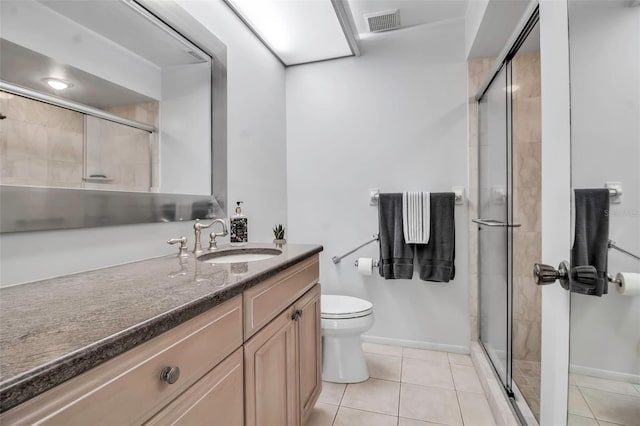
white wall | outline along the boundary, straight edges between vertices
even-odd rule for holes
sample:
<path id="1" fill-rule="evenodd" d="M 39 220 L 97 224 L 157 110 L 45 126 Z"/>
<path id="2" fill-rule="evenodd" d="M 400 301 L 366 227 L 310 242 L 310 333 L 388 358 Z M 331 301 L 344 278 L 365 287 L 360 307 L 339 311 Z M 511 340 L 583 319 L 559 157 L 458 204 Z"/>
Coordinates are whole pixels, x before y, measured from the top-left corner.
<path id="1" fill-rule="evenodd" d="M 640 253 L 640 122 L 640 7 L 630 8 L 627 1 L 614 3 L 592 2 L 577 5 L 571 2 L 569 7 L 571 69 L 572 183 L 575 188 L 602 187 L 606 181 L 620 181 L 624 183 L 623 203 L 610 205 L 610 238 L 632 253 Z M 621 296 L 616 290 L 614 284 L 609 284 L 609 294 L 600 298 L 571 294 L 571 366 L 577 372 L 599 375 L 614 374 L 611 378 L 632 379 L 627 375 L 635 375 L 635 380 L 640 382 L 640 297 Z M 613 274 L 621 271 L 640 272 L 639 262 L 615 251 L 609 251 L 609 272 Z"/>
<path id="2" fill-rule="evenodd" d="M 286 174 L 285 85 L 284 68 L 221 1 L 186 1 L 179 3 L 228 46 L 228 155 L 229 201 L 239 199 L 246 202 L 246 213 L 249 218 L 249 241 L 272 241 L 271 227 L 276 223 L 287 224 L 286 197 Z M 63 231 L 35 232 L 0 234 L 0 284 L 5 285 L 25 282 L 177 252 L 177 248 L 166 244 L 166 239 L 182 235 L 188 236 L 190 247 L 193 242 L 191 223 L 134 225 Z"/>
<path id="3" fill-rule="evenodd" d="M 284 67 L 256 38 L 239 20 L 221 0 L 209 1 L 179 0 L 181 5 L 228 46 L 228 188 L 229 214 L 234 215 L 235 201 L 244 201 L 243 211 L 248 217 L 249 241 L 273 241 L 272 227 L 276 224 L 287 225 L 285 97 L 285 86 Z"/>
<path id="4" fill-rule="evenodd" d="M 362 56 L 287 68 L 287 140 L 289 241 L 324 244 L 325 250 L 321 256 L 321 278 L 323 293 L 352 295 L 373 301 L 376 321 L 367 336 L 382 341 L 467 352 L 469 343 L 467 215 L 465 206 L 456 206 L 456 279 L 448 284 L 419 281 L 416 273 L 413 280 L 384 280 L 377 275 L 366 277 L 357 274 L 353 262 L 358 256 L 379 257 L 375 243 L 335 265 L 331 261 L 332 256 L 344 253 L 369 239 L 378 229 L 377 208 L 368 205 L 368 188 L 378 187 L 383 192 L 399 192 L 407 190 L 450 191 L 452 186 L 467 184 L 466 100 L 466 65 L 464 61 L 464 22 L 460 20 L 447 23 L 409 28 L 361 41 Z"/>
<path id="5" fill-rule="evenodd" d="M 184 65 L 165 67 L 162 72 L 162 102 L 160 102 L 160 173 L 159 192 L 172 193 L 206 195 L 212 193 L 211 179 L 202 179 L 212 174 L 211 155 L 211 146 L 206 142 L 211 140 L 211 67 L 210 63 Z"/>

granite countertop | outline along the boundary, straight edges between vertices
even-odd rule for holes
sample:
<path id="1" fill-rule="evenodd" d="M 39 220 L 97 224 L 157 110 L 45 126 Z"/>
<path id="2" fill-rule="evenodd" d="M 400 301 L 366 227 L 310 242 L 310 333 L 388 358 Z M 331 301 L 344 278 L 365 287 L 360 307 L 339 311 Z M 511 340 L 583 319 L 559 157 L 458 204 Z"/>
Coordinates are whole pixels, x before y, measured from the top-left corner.
<path id="1" fill-rule="evenodd" d="M 5 411 L 180 324 L 237 295 L 267 278 L 302 260 L 322 251 L 322 246 L 287 244 L 280 247 L 282 254 L 266 260 L 229 264 L 216 264 L 197 261 L 191 252 L 185 259 L 172 255 L 0 289 L 0 412 Z M 249 244 L 242 249 L 261 248 L 276 248 L 275 244 Z M 219 251 L 232 248 L 220 245 Z"/>

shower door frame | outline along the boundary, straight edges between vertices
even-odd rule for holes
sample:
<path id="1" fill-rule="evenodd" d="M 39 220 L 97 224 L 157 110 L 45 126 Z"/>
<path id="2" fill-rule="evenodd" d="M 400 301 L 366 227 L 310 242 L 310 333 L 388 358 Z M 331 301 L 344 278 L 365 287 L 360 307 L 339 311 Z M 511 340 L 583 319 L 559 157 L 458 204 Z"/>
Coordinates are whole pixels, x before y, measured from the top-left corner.
<path id="1" fill-rule="evenodd" d="M 505 204 L 507 221 L 505 226 L 506 230 L 507 285 L 506 340 L 506 360 L 504 382 L 501 375 L 488 352 L 482 339 L 482 329 L 481 325 L 482 311 L 481 275 L 479 272 L 478 289 L 478 341 L 503 388 L 515 413 L 522 424 L 527 424 L 512 388 L 512 372 L 513 363 L 512 354 L 513 316 L 513 226 L 519 226 L 513 223 L 513 124 L 512 91 L 508 89 L 512 86 L 512 60 L 532 30 L 540 21 L 540 5 L 534 0 L 517 26 L 515 31 L 489 72 L 475 98 L 478 113 L 477 128 L 478 141 L 480 146 L 481 128 L 481 102 L 500 74 L 504 69 L 505 75 L 506 153 L 506 199 Z M 478 157 L 478 182 L 481 183 L 480 151 Z M 481 265 L 481 250 L 478 250 L 478 265 Z M 478 198 L 478 208 L 480 208 L 480 198 Z M 479 190 L 478 197 L 483 193 Z M 479 233 L 478 240 L 479 245 L 480 239 Z"/>

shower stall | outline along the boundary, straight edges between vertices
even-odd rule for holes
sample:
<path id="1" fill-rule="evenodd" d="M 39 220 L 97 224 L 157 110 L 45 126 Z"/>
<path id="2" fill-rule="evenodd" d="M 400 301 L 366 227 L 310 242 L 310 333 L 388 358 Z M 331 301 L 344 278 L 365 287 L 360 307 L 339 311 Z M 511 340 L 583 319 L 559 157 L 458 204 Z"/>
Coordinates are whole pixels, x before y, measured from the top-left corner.
<path id="1" fill-rule="evenodd" d="M 477 95 L 478 145 L 478 191 L 477 218 L 472 221 L 477 228 L 478 252 L 478 318 L 479 340 L 500 381 L 521 419 L 539 419 L 541 340 L 541 289 L 534 282 L 531 272 L 532 265 L 540 259 L 541 245 L 540 217 L 541 213 L 541 179 L 540 60 L 538 14 L 536 10 L 505 53 L 504 60 L 496 63 L 489 71 Z"/>

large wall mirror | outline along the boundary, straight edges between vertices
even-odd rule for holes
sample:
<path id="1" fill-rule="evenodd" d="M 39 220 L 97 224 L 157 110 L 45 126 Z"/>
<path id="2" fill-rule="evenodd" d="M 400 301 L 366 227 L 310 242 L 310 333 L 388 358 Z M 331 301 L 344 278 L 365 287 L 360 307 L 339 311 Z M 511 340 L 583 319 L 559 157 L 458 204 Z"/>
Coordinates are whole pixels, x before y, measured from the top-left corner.
<path id="1" fill-rule="evenodd" d="M 225 52 L 216 38 L 172 2 L 138 2 L 130 0 L 75 1 L 71 0 L 3 0 L 0 4 L 0 157 L 1 232 L 163 221 L 185 220 L 223 215 L 226 190 L 226 91 Z M 188 24 L 189 38 L 177 25 Z"/>
<path id="2" fill-rule="evenodd" d="M 622 196 L 612 199 L 607 214 L 609 225 L 609 237 L 619 247 L 635 255 L 640 255 L 640 109 L 640 2 L 628 0 L 603 0 L 593 1 L 569 0 L 570 71 L 571 99 L 571 140 L 572 186 L 576 188 L 602 188 L 607 183 L 617 182 L 622 188 Z M 608 283 L 608 293 L 600 297 L 571 293 L 569 406 L 568 425 L 638 425 L 640 421 L 640 295 L 635 295 L 631 282 L 623 292 L 616 283 Z M 640 273 L 640 260 L 612 248 L 608 253 L 608 272 L 613 278 L 619 273 Z"/>

